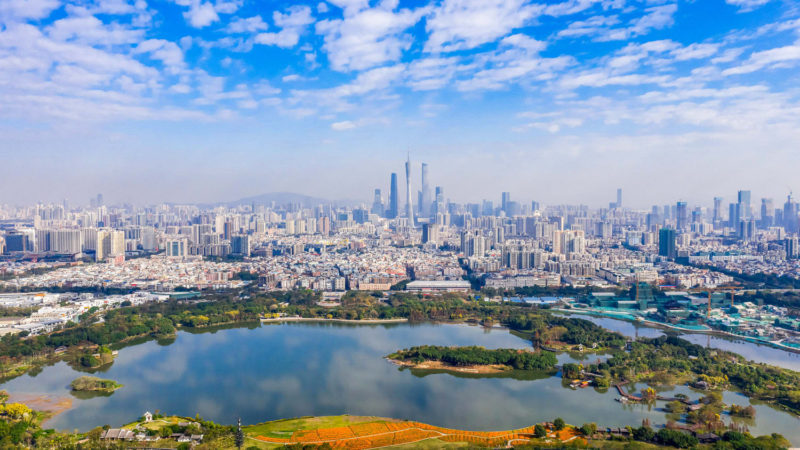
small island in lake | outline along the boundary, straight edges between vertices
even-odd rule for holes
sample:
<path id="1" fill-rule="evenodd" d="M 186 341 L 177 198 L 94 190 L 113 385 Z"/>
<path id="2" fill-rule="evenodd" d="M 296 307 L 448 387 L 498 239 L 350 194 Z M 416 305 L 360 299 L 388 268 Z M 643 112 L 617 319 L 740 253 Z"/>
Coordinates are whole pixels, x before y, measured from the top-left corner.
<path id="1" fill-rule="evenodd" d="M 445 370 L 459 372 L 485 374 L 497 373 L 510 370 L 543 371 L 553 369 L 557 362 L 555 353 L 547 351 L 535 352 L 517 349 L 488 349 L 478 346 L 452 347 L 437 346 L 419 346 L 401 350 L 387 356 L 389 360 L 399 365 L 424 370 Z"/>
<path id="2" fill-rule="evenodd" d="M 71 385 L 72 391 L 89 392 L 111 393 L 123 386 L 112 380 L 108 380 L 90 376 L 82 376 L 72 381 Z"/>

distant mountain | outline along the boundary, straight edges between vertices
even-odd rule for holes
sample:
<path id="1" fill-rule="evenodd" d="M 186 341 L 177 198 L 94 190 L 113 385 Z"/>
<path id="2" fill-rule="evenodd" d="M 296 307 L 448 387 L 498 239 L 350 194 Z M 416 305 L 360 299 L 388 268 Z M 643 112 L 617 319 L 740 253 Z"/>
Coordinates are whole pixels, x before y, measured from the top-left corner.
<path id="1" fill-rule="evenodd" d="M 343 206 L 348 206 L 360 203 L 352 200 L 333 200 L 320 198 L 302 194 L 287 192 L 273 192 L 245 198 L 229 202 L 220 202 L 219 204 L 232 207 L 255 204 L 256 205 L 270 205 L 274 202 L 277 205 L 283 205 L 293 203 L 299 204 L 305 207 L 313 207 L 321 204 L 325 205 L 329 204 Z M 202 205 L 205 206 L 214 206 L 212 205 Z"/>

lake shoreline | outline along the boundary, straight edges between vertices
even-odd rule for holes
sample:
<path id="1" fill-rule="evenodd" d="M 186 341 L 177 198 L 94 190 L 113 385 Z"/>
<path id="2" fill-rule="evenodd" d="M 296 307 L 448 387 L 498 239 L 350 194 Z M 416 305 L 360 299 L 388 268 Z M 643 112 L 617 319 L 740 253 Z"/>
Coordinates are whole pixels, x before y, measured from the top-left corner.
<path id="1" fill-rule="evenodd" d="M 290 317 L 268 318 L 261 318 L 259 322 L 264 323 L 296 322 L 330 322 L 341 323 L 364 324 L 376 324 L 399 323 L 406 323 L 410 321 L 406 318 L 386 319 L 351 319 L 317 318 L 308 318 L 296 316 L 288 316 Z"/>
<path id="2" fill-rule="evenodd" d="M 478 365 L 456 366 L 444 363 L 440 361 L 428 360 L 418 363 L 408 361 L 404 361 L 390 358 L 385 359 L 398 366 L 417 370 L 440 371 L 473 374 L 494 374 L 506 372 L 513 369 L 508 366 L 499 364 L 491 365 Z"/>
<path id="3" fill-rule="evenodd" d="M 691 329 L 649 320 L 645 319 L 632 319 L 626 316 L 589 310 L 573 310 L 554 308 L 551 310 L 567 315 L 573 314 L 582 315 L 586 315 L 595 317 L 613 319 L 635 324 L 640 324 L 650 328 L 678 331 L 682 333 L 710 335 L 742 340 L 752 344 L 769 346 L 781 350 L 796 354 L 800 354 L 800 349 L 795 348 L 771 341 L 765 341 L 720 330 L 710 329 Z"/>

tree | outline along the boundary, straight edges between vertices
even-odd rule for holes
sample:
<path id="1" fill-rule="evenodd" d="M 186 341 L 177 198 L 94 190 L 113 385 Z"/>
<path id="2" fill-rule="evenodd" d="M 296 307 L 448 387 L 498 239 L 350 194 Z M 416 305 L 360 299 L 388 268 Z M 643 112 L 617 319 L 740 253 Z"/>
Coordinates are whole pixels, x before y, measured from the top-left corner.
<path id="1" fill-rule="evenodd" d="M 555 430 L 559 431 L 563 429 L 566 425 L 565 421 L 561 418 L 560 417 L 555 419 L 553 423 Z"/>
<path id="2" fill-rule="evenodd" d="M 539 424 L 536 424 L 534 428 L 534 436 L 537 438 L 542 438 L 546 436 L 546 431 L 543 425 Z"/>
<path id="3" fill-rule="evenodd" d="M 666 406 L 666 408 L 670 413 L 677 414 L 681 414 L 685 412 L 686 410 L 686 405 L 681 402 L 676 400 L 676 401 L 669 402 Z"/>
<path id="4" fill-rule="evenodd" d="M 649 442 L 653 440 L 656 433 L 648 426 L 644 426 L 634 429 L 632 435 L 635 440 L 645 442 Z"/>
<path id="5" fill-rule="evenodd" d="M 594 434 L 598 426 L 594 423 L 586 423 L 582 425 L 580 429 L 582 434 L 587 435 L 585 436 L 590 436 Z"/>
<path id="6" fill-rule="evenodd" d="M 661 443 L 665 445 L 669 445 L 680 448 L 689 448 L 698 444 L 698 440 L 693 436 L 689 435 L 677 430 L 673 430 L 664 428 L 660 430 L 656 434 L 656 436 Z"/>

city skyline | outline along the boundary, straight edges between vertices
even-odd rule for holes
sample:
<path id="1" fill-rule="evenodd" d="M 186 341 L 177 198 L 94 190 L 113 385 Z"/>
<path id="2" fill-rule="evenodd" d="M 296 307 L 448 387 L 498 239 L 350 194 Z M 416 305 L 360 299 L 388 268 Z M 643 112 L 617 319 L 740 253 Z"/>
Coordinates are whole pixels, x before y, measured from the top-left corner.
<path id="1" fill-rule="evenodd" d="M 365 206 L 373 213 L 389 218 L 408 217 L 408 197 L 412 199 L 411 206 L 414 216 L 428 217 L 435 213 L 436 204 L 440 199 L 430 197 L 430 184 L 427 176 L 429 164 L 422 162 L 416 164 L 409 158 L 403 163 L 408 174 L 420 168 L 421 178 L 417 184 L 406 176 L 406 192 L 404 196 L 399 195 L 396 172 L 392 173 L 388 184 L 368 189 L 372 193 L 369 202 L 366 196 L 359 198 L 332 198 L 307 194 L 300 192 L 266 192 L 256 196 L 218 201 L 175 202 L 165 200 L 146 203 L 119 201 L 105 202 L 103 192 L 90 196 L 86 202 L 79 199 L 72 201 L 68 198 L 49 202 L 37 201 L 30 203 L 6 203 L 10 206 L 19 207 L 39 205 L 63 205 L 65 210 L 83 207 L 113 206 L 118 207 L 128 205 L 137 207 L 160 204 L 209 206 L 241 204 L 276 205 L 299 203 L 309 206 L 314 203 L 344 206 Z M 745 202 L 750 210 L 741 217 L 761 217 L 765 210 L 772 211 L 788 200 L 796 202 L 797 198 L 791 190 L 782 197 L 753 196 L 750 189 L 740 189 L 725 196 L 718 195 L 697 201 L 686 201 L 683 197 L 663 202 L 655 202 L 632 205 L 622 202 L 623 188 L 616 188 L 606 200 L 605 204 L 590 204 L 586 202 L 553 202 L 543 198 L 506 191 L 491 193 L 479 197 L 454 199 L 447 196 L 442 198 L 445 205 L 449 202 L 460 205 L 466 205 L 500 200 L 498 207 L 504 211 L 506 202 L 514 193 L 514 202 L 520 204 L 532 202 L 544 206 L 559 206 L 563 205 L 584 206 L 592 209 L 625 208 L 642 211 L 657 206 L 685 207 L 702 208 L 714 215 L 715 220 L 719 217 L 740 216 L 740 212 L 732 208 L 743 204 L 742 195 L 748 196 Z M 445 188 L 434 182 L 437 192 Z M 274 197 L 280 200 L 259 200 L 260 197 L 270 198 Z"/>
<path id="2" fill-rule="evenodd" d="M 396 172 L 407 151 L 431 165 L 430 177 L 457 201 L 488 196 L 489 192 L 509 191 L 561 203 L 605 204 L 608 192 L 623 186 L 629 205 L 671 202 L 680 198 L 692 203 L 744 188 L 778 200 L 794 189 L 792 168 L 800 164 L 798 79 L 800 11 L 794 3 L 775 0 L 717 0 L 700 3 L 585 1 L 539 4 L 528 1 L 492 2 L 465 0 L 382 2 L 355 1 L 262 3 L 239 0 L 193 2 L 6 0 L 0 7 L 0 133 L 0 155 L 7 170 L 0 181 L 0 203 L 83 199 L 101 190 L 116 203 L 212 202 L 283 191 L 361 200 L 371 186 L 384 185 L 385 173 Z M 341 176 L 358 167 L 360 176 Z"/>

